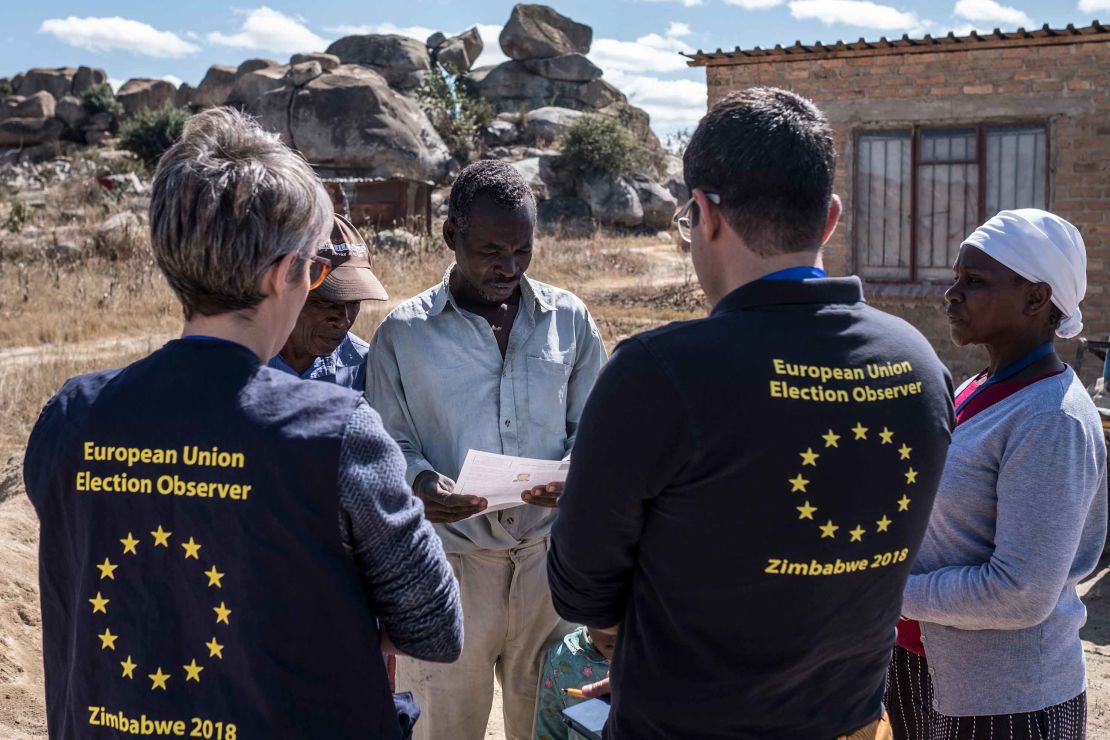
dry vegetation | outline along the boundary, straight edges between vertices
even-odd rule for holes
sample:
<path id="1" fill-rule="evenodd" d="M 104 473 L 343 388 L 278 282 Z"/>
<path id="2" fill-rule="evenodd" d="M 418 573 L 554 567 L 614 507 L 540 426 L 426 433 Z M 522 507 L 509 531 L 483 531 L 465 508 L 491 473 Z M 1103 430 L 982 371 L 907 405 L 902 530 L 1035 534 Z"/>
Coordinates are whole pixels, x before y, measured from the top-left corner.
<path id="1" fill-rule="evenodd" d="M 90 370 L 124 364 L 160 345 L 181 329 L 180 309 L 149 254 L 145 196 L 106 190 L 91 180 L 49 183 L 41 190 L 0 194 L 0 298 L 0 417 L 7 421 L 0 429 L 0 454 L 21 447 L 42 405 L 70 376 Z M 703 298 L 692 281 L 687 258 L 672 245 L 653 237 L 625 237 L 600 234 L 588 239 L 538 238 L 531 275 L 573 290 L 587 301 L 610 348 L 622 338 L 664 322 L 704 314 Z M 439 281 L 452 256 L 435 237 L 410 252 L 377 252 L 373 266 L 393 298 L 385 304 L 367 302 L 353 330 L 368 339 L 387 312 L 396 304 Z"/>

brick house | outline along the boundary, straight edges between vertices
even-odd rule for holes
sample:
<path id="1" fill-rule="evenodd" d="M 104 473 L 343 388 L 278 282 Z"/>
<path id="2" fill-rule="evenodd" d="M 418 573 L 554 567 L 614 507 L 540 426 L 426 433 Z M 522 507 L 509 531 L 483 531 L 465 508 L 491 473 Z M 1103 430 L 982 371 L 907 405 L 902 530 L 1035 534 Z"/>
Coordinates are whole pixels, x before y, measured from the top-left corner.
<path id="1" fill-rule="evenodd" d="M 1083 233 L 1089 257 L 1089 287 L 1084 303 L 1085 337 L 1103 339 L 1110 333 L 1110 287 L 1101 276 L 1110 258 L 1110 29 L 1096 22 L 1084 28 L 1049 29 L 957 37 L 845 42 L 690 54 L 690 65 L 706 67 L 709 105 L 734 90 L 762 84 L 790 89 L 817 102 L 836 129 L 839 163 L 835 189 L 844 201 L 845 214 L 827 249 L 826 264 L 832 274 L 856 273 L 866 280 L 868 301 L 913 322 L 929 339 L 959 379 L 986 364 L 977 350 L 957 350 L 949 342 L 942 297 L 961 238 L 1001 208 L 1042 207 L 1071 220 Z M 1088 360 L 1083 376 L 1097 372 L 1098 362 Z"/>

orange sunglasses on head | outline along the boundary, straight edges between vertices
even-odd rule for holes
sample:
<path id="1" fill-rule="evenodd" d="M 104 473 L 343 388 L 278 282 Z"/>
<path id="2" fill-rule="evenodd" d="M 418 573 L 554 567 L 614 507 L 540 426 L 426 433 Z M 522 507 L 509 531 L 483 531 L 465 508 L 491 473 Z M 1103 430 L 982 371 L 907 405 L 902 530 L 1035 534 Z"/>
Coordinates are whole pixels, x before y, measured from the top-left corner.
<path id="1" fill-rule="evenodd" d="M 309 265 L 310 291 L 314 290 L 320 286 L 331 272 L 333 268 L 332 262 L 327 258 L 317 255 L 313 255 L 309 260 Z"/>

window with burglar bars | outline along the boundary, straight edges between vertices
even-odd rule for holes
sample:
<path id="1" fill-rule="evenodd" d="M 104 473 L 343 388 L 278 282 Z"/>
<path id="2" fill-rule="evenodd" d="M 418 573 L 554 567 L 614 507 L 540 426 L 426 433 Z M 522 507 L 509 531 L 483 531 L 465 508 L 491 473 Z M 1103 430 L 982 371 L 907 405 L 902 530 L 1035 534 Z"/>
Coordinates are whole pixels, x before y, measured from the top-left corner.
<path id="1" fill-rule="evenodd" d="M 1047 206 L 1047 141 L 1045 125 L 1010 125 L 861 132 L 857 137 L 855 204 L 855 263 L 858 274 L 871 279 L 907 281 L 945 281 L 951 276 L 951 267 L 963 238 L 989 217 L 1004 209 Z"/>

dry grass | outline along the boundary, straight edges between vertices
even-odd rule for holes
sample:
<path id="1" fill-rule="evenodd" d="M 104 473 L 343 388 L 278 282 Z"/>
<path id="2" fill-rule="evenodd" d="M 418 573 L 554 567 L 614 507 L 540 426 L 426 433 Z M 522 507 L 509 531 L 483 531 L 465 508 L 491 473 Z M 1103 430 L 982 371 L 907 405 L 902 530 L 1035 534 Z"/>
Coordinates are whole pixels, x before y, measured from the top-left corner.
<path id="1" fill-rule="evenodd" d="M 88 182 L 67 182 L 33 193 L 9 194 L 0 205 L 0 229 L 15 199 L 33 206 L 32 216 L 0 241 L 0 417 L 7 421 L 0 430 L 0 452 L 21 447 L 42 405 L 71 376 L 91 370 L 122 365 L 146 353 L 180 330 L 181 316 L 178 304 L 152 260 L 144 223 L 146 202 L 141 196 L 112 194 Z M 622 338 L 668 321 L 685 319 L 704 313 L 700 292 L 691 286 L 687 259 L 672 247 L 654 238 L 598 234 L 590 238 L 539 237 L 529 273 L 540 280 L 571 289 L 586 300 L 610 348 Z M 384 304 L 366 302 L 353 331 L 369 338 L 387 312 L 399 302 L 439 282 L 453 255 L 437 238 L 407 252 L 377 252 L 373 266 L 393 298 Z M 106 235 L 99 228 L 104 221 L 119 214 L 135 222 L 127 228 Z M 63 259 L 55 256 L 67 244 L 76 247 Z"/>

